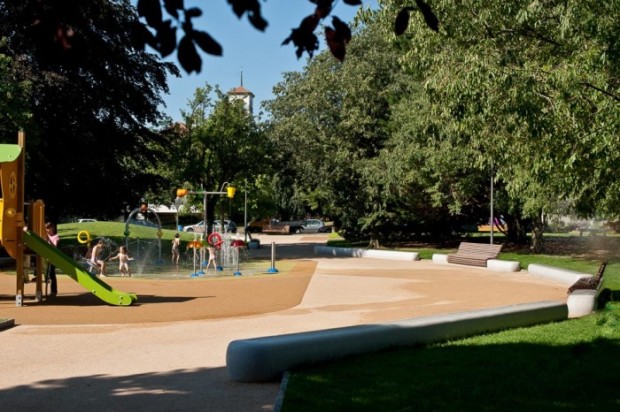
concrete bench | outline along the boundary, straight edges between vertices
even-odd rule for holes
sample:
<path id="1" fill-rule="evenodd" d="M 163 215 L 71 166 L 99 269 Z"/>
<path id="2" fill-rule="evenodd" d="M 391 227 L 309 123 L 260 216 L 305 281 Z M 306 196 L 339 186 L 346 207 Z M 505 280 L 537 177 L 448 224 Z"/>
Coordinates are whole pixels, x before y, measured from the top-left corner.
<path id="1" fill-rule="evenodd" d="M 602 262 L 599 267 L 595 276 L 582 277 L 569 287 L 567 291 L 568 296 L 567 300 L 567 304 L 569 311 L 569 318 L 574 318 L 588 315 L 594 311 L 596 307 L 596 298 L 599 290 L 603 282 L 603 277 L 607 262 Z"/>
<path id="2" fill-rule="evenodd" d="M 448 262 L 451 263 L 475 266 L 486 267 L 488 259 L 495 259 L 501 251 L 503 245 L 488 244 L 464 242 L 461 242 L 456 253 L 448 255 Z"/>
<path id="3" fill-rule="evenodd" d="M 434 253 L 432 256 L 432 262 L 436 264 L 442 264 L 447 265 L 448 263 L 448 255 L 446 254 Z"/>
<path id="4" fill-rule="evenodd" d="M 327 246 L 314 246 L 314 254 L 324 254 L 332 256 L 357 257 L 382 259 L 391 260 L 415 261 L 419 260 L 419 252 L 411 252 L 387 250 L 366 249 L 356 248 L 331 247 Z"/>
<path id="5" fill-rule="evenodd" d="M 517 261 L 512 261 L 493 259 L 489 259 L 487 262 L 487 269 L 492 271 L 503 272 L 516 272 L 520 271 L 520 263 Z"/>
<path id="6" fill-rule="evenodd" d="M 228 375 L 233 381 L 244 382 L 263 382 L 275 380 L 292 367 L 311 364 L 398 347 L 407 347 L 438 342 L 518 327 L 523 327 L 568 319 L 568 309 L 564 302 L 543 301 L 486 309 L 416 318 L 381 324 L 362 325 L 249 339 L 235 340 L 228 345 L 226 359 Z"/>

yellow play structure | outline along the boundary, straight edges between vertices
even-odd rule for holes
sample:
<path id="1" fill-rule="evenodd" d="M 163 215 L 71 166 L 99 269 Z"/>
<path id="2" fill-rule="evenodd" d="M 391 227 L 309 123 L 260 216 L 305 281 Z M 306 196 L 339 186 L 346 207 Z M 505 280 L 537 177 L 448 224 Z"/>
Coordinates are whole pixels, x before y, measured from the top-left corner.
<path id="1" fill-rule="evenodd" d="M 0 199 L 0 242 L 10 256 L 16 260 L 16 306 L 23 306 L 24 296 L 24 257 L 28 258 L 32 255 L 36 257 L 35 275 L 36 279 L 36 292 L 35 297 L 40 302 L 43 298 L 42 282 L 43 264 L 43 259 L 47 260 L 67 275 L 105 302 L 114 305 L 128 306 L 138 299 L 135 294 L 118 291 L 88 272 L 72 259 L 46 241 L 44 203 L 40 200 L 33 202 L 26 208 L 24 203 L 25 141 L 25 136 L 23 132 L 18 132 L 18 144 L 0 144 L 0 184 L 2 192 Z M 25 216 L 30 220 L 26 225 Z"/>

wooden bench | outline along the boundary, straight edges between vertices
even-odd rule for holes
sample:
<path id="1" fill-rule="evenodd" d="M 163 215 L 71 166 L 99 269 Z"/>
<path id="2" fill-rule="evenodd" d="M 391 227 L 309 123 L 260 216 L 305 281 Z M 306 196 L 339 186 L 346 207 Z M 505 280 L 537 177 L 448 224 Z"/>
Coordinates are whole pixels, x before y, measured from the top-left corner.
<path id="1" fill-rule="evenodd" d="M 589 277 L 585 277 L 578 280 L 572 285 L 568 288 L 567 293 L 568 295 L 576 290 L 598 290 L 602 282 L 603 275 L 607 264 L 604 260 L 600 265 L 595 276 Z"/>
<path id="2" fill-rule="evenodd" d="M 486 267 L 488 259 L 495 259 L 502 249 L 503 245 L 487 244 L 479 243 L 461 242 L 457 251 L 455 254 L 449 254 L 447 258 L 449 263 Z"/>
<path id="3" fill-rule="evenodd" d="M 290 232 L 290 226 L 288 225 L 268 225 L 263 227 L 262 232 L 262 233 L 269 234 L 289 234 Z"/>

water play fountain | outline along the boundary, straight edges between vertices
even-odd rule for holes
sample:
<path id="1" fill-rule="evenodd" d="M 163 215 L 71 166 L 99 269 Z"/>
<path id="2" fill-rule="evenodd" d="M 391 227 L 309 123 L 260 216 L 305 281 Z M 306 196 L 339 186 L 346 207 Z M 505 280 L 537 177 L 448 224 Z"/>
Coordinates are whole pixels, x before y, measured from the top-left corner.
<path id="1" fill-rule="evenodd" d="M 161 221 L 158 215 L 154 210 L 150 208 L 144 203 L 139 207 L 135 209 L 131 212 L 126 220 L 124 233 L 125 239 L 125 245 L 129 254 L 136 262 L 135 272 L 138 276 L 143 273 L 145 266 L 150 265 L 163 265 L 161 249 L 161 242 L 162 232 Z M 138 225 L 146 227 L 151 227 L 157 230 L 156 234 L 157 238 L 156 241 L 138 238 L 130 238 L 130 225 Z M 157 220 L 157 224 L 147 221 L 145 218 L 148 212 L 153 214 Z M 143 219 L 136 219 L 139 215 Z"/>

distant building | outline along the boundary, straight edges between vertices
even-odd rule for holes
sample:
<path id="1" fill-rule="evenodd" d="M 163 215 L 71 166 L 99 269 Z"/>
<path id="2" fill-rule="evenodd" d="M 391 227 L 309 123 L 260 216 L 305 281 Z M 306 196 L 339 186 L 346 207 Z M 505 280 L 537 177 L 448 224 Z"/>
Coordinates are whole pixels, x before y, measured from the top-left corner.
<path id="1" fill-rule="evenodd" d="M 249 114 L 253 115 L 253 99 L 255 96 L 252 92 L 246 89 L 243 85 L 243 73 L 241 73 L 241 85 L 232 89 L 228 93 L 229 99 L 232 101 L 237 99 L 243 101 L 244 107 Z"/>

